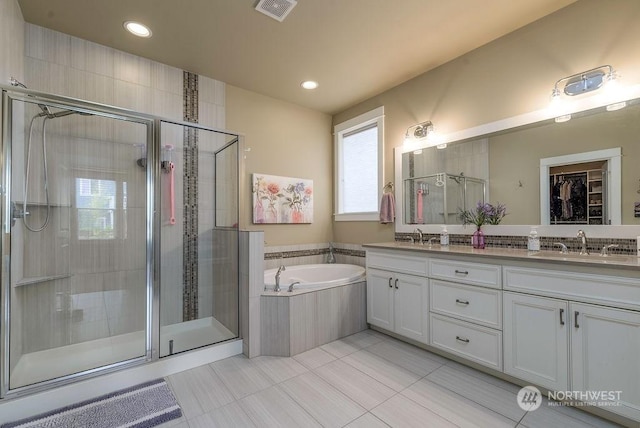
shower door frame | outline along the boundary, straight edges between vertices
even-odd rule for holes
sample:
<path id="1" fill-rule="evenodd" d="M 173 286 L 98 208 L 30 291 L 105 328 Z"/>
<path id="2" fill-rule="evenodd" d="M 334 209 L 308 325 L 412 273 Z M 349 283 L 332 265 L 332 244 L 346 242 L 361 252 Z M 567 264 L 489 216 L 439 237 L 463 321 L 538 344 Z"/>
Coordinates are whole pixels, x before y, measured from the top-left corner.
<path id="1" fill-rule="evenodd" d="M 0 254 L 2 258 L 0 269 L 0 368 L 0 399 L 10 399 L 32 394 L 127 368 L 160 361 L 160 295 L 161 223 L 160 219 L 161 205 L 161 122 L 190 127 L 234 137 L 233 141 L 226 142 L 218 151 L 223 150 L 233 144 L 238 144 L 237 162 L 238 170 L 238 219 L 241 224 L 240 215 L 243 211 L 244 203 L 240 197 L 245 184 L 243 155 L 244 149 L 244 137 L 239 134 L 184 121 L 179 121 L 88 101 L 4 85 L 0 85 L 2 96 L 0 128 L 1 139 L 0 144 L 0 195 L 2 199 L 0 210 L 2 225 L 0 244 Z M 82 112 L 92 112 L 104 117 L 135 122 L 147 125 L 146 210 L 146 313 L 145 355 L 143 356 L 13 389 L 9 389 L 10 364 L 9 360 L 11 275 L 11 173 L 12 117 L 11 100 L 35 103 L 41 102 L 54 107 Z M 241 338 L 240 287 L 238 276 L 238 338 Z"/>
<path id="2" fill-rule="evenodd" d="M 0 211 L 2 222 L 2 238 L 0 242 L 0 253 L 2 257 L 2 265 L 0 271 L 0 342 L 2 350 L 0 354 L 0 398 L 14 398 L 50 389 L 99 375 L 146 363 L 153 359 L 152 348 L 153 344 L 152 331 L 154 301 L 160 298 L 155 292 L 160 279 L 155 273 L 153 256 L 156 243 L 159 238 L 155 233 L 153 226 L 158 212 L 155 187 L 156 177 L 159 172 L 159 140 L 155 138 L 156 124 L 155 117 L 133 111 L 85 101 L 0 85 L 2 93 L 2 133 L 0 167 L 2 174 L 0 189 L 2 200 Z M 13 100 L 28 103 L 41 102 L 53 107 L 94 114 L 103 117 L 146 125 L 147 166 L 146 175 L 146 252 L 146 295 L 145 354 L 141 356 L 20 387 L 10 389 L 10 361 L 11 297 L 11 234 L 12 168 L 11 161 L 13 116 L 12 105 Z"/>

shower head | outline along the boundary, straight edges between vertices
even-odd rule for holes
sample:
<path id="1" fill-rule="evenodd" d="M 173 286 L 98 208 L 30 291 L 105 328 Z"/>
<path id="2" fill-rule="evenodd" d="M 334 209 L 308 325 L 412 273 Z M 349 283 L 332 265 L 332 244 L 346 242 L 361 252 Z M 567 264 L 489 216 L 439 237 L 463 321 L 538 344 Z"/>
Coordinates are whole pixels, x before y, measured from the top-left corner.
<path id="1" fill-rule="evenodd" d="M 42 104 L 38 104 L 38 106 L 42 111 L 41 115 L 44 116 L 48 116 L 48 117 L 52 115 L 52 113 L 48 106 Z M 12 76 L 10 79 L 10 82 L 11 86 L 20 87 L 28 90 L 27 86 L 22 83 Z"/>

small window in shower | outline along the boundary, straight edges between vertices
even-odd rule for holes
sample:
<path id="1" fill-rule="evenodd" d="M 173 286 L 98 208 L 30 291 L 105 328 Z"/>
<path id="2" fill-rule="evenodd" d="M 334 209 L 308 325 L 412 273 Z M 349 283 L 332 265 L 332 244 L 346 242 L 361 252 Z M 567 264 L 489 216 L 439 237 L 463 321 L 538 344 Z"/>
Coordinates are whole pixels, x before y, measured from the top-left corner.
<path id="1" fill-rule="evenodd" d="M 117 182 L 113 180 L 82 178 L 77 177 L 76 180 L 76 198 L 78 233 L 78 240 L 116 239 L 117 235 L 117 231 L 116 227 L 117 223 L 116 215 L 117 201 Z M 126 203 L 126 183 L 123 183 L 123 202 Z"/>

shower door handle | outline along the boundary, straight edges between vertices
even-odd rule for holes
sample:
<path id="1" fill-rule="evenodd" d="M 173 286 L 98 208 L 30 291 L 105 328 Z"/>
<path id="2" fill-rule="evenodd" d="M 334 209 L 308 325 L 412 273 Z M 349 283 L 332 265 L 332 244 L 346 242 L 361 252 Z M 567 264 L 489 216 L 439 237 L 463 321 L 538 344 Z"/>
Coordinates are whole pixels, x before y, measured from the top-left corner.
<path id="1" fill-rule="evenodd" d="M 15 224 L 17 219 L 21 219 L 26 217 L 30 213 L 22 209 L 18 208 L 18 206 L 13 200 L 10 204 L 10 217 L 11 215 L 10 222 L 12 228 Z"/>

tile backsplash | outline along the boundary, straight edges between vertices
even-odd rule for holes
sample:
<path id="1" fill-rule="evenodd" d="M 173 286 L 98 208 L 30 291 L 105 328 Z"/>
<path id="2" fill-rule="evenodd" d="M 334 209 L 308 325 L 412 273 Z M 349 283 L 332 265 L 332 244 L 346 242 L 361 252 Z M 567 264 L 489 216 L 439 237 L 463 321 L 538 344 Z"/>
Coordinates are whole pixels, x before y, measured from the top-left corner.
<path id="1" fill-rule="evenodd" d="M 616 244 L 619 247 L 609 249 L 609 254 L 630 255 L 636 255 L 636 239 L 612 238 L 590 238 L 587 240 L 588 246 L 588 250 L 593 253 L 598 253 L 606 245 Z M 485 241 L 486 247 L 523 249 L 527 249 L 528 236 L 485 235 Z M 540 236 L 540 242 L 541 250 L 558 250 L 559 252 L 560 247 L 553 244 L 560 242 L 567 246 L 568 250 L 575 253 L 580 251 L 581 245 L 579 239 L 572 237 L 550 237 Z M 471 245 L 470 239 L 470 235 L 464 234 L 449 234 L 450 245 Z M 416 235 L 412 233 L 395 233 L 395 241 L 410 241 L 410 237 Z M 439 239 L 439 234 L 424 234 L 424 240 L 434 237 Z"/>

